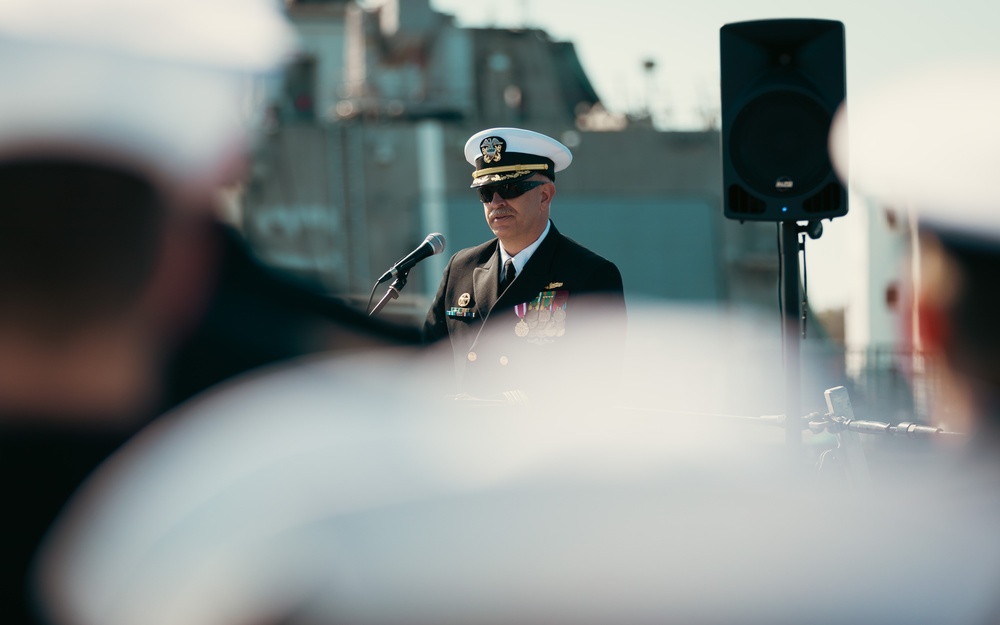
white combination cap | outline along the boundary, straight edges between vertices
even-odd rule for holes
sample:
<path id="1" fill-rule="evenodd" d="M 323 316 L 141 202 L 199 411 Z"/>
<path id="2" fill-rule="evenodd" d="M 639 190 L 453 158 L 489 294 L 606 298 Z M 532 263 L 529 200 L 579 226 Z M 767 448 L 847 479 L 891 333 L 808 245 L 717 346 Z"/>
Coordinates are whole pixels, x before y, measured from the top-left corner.
<path id="1" fill-rule="evenodd" d="M 565 169 L 572 161 L 572 153 L 565 145 L 541 133 L 517 128 L 500 127 L 481 131 L 473 135 L 466 143 L 464 151 L 466 159 L 474 167 L 472 188 L 511 181 L 538 173 L 545 175 L 554 180 L 554 173 Z"/>
<path id="2" fill-rule="evenodd" d="M 263 104 L 261 78 L 280 69 L 295 50 L 295 37 L 277 2 L 270 0 L 72 0 L 3 0 L 0 4 L 0 158 L 14 158 L 33 151 L 42 154 L 80 153 L 130 162 L 176 179 L 207 178 L 243 149 L 254 108 Z"/>
<path id="3" fill-rule="evenodd" d="M 831 132 L 831 156 L 838 173 L 862 194 L 886 206 L 913 210 L 921 223 L 1000 239 L 1000 188 L 997 184 L 1000 160 L 1000 60 L 975 59 L 938 64 L 885 82 L 883 87 L 866 96 L 853 97 L 849 109 L 837 112 Z"/>

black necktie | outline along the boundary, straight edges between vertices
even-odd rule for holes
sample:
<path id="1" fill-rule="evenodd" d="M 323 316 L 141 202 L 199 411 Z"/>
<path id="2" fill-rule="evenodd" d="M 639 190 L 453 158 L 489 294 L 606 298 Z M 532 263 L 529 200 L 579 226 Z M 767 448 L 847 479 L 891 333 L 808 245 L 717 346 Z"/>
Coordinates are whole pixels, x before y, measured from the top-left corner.
<path id="1" fill-rule="evenodd" d="M 513 282 L 516 272 L 512 259 L 509 259 L 505 262 L 503 274 L 500 285 L 500 289 L 501 293 Z"/>

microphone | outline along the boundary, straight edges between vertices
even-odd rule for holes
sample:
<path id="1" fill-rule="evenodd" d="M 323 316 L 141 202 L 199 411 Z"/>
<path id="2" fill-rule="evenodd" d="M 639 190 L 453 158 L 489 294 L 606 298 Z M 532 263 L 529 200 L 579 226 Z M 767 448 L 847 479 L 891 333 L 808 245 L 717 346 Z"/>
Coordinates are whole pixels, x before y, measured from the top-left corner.
<path id="1" fill-rule="evenodd" d="M 381 283 L 398 276 L 400 274 L 404 274 L 419 262 L 425 258 L 439 253 L 443 251 L 445 246 L 445 237 L 440 233 L 433 233 L 428 235 L 424 241 L 414 250 L 406 256 L 395 263 L 391 269 L 386 272 L 378 279 L 377 283 Z"/>

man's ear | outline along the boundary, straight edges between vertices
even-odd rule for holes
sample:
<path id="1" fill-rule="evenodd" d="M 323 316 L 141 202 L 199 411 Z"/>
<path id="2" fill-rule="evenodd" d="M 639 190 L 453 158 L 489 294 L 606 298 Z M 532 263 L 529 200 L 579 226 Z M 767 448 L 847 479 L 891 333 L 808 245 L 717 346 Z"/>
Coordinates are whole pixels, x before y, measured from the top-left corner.
<path id="1" fill-rule="evenodd" d="M 556 193 L 556 187 L 554 182 L 548 181 L 541 188 L 542 194 L 541 203 L 544 208 L 548 208 Z"/>

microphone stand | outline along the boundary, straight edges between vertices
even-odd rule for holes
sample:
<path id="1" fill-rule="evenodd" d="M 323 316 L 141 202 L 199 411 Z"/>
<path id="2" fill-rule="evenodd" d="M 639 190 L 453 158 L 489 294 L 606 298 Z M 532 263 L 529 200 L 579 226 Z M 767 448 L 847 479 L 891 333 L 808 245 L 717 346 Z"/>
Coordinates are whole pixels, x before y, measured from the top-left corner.
<path id="1" fill-rule="evenodd" d="M 369 314 L 369 316 L 375 316 L 390 300 L 399 298 L 399 292 L 406 284 L 408 272 L 399 272 L 397 276 L 389 286 L 385 294 Z"/>

